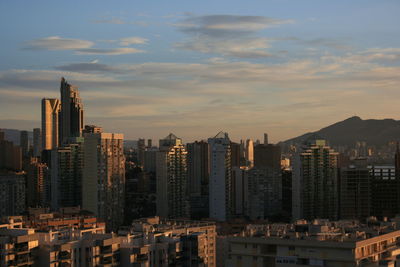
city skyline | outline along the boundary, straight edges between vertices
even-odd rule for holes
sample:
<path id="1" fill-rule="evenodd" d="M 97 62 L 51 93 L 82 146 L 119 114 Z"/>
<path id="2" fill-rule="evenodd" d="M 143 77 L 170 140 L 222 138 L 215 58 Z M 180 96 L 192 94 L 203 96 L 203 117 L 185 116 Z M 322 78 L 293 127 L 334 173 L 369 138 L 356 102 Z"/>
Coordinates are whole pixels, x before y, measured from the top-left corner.
<path id="1" fill-rule="evenodd" d="M 71 84 L 78 87 L 85 107 L 85 123 L 103 126 L 107 132 L 124 132 L 126 139 L 151 138 L 158 140 L 172 131 L 186 142 L 210 138 L 221 130 L 229 133 L 232 140 L 252 138 L 261 140 L 264 132 L 268 133 L 273 144 L 356 115 L 366 118 L 397 118 L 396 103 L 399 82 L 400 58 L 399 18 L 400 4 L 395 1 L 364 1 L 363 6 L 343 1 L 333 3 L 284 1 L 252 1 L 246 5 L 237 1 L 190 3 L 174 1 L 153 6 L 149 3 L 134 4 L 127 1 L 115 3 L 101 1 L 95 6 L 88 3 L 79 3 L 79 8 L 75 5 L 45 1 L 25 3 L 6 1 L 0 3 L 2 25 L 13 25 L 0 30 L 4 39 L 0 53 L 3 60 L 0 64 L 0 127 L 27 130 L 40 127 L 40 102 L 43 97 L 50 98 L 58 97 L 60 78 L 64 76 Z"/>

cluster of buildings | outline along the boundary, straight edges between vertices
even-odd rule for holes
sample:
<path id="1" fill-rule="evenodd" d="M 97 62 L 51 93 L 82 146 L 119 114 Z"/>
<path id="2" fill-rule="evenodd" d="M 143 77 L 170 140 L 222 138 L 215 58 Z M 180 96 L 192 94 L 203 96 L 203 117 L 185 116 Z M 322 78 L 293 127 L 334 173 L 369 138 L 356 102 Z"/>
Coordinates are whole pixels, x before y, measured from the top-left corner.
<path id="1" fill-rule="evenodd" d="M 0 187 L 8 187 L 12 189 L 3 192 L 7 195 L 3 200 L 10 204 L 2 206 L 6 210 L 0 214 L 1 216 L 22 214 L 29 207 L 49 207 L 55 211 L 64 207 L 78 206 L 93 213 L 99 218 L 105 221 L 108 229 L 117 229 L 123 222 L 124 217 L 125 167 L 125 158 L 123 148 L 123 134 L 107 133 L 103 132 L 102 128 L 92 125 L 84 125 L 84 113 L 83 104 L 77 87 L 71 85 L 62 77 L 60 87 L 60 99 L 42 98 L 42 127 L 33 130 L 33 145 L 30 147 L 28 132 L 21 130 L 20 146 L 15 146 L 12 142 L 4 140 L 4 134 L 0 132 Z"/>
<path id="2" fill-rule="evenodd" d="M 29 216 L 11 216 L 3 218 L 3 224 L 0 224 L 0 266 L 122 266 L 216 266 L 216 223 L 208 222 L 185 221 L 162 219 L 155 217 L 134 221 L 131 225 L 127 226 L 115 233 L 106 232 L 105 223 L 99 222 L 96 217 L 81 210 L 65 208 L 58 213 L 43 213 L 46 209 L 32 209 Z"/>
<path id="3" fill-rule="evenodd" d="M 264 133 L 264 141 L 242 140 L 238 143 L 232 141 L 227 133 L 221 132 L 207 139 L 184 144 L 182 139 L 171 133 L 154 145 L 151 139 L 139 139 L 134 147 L 126 145 L 123 134 L 103 132 L 102 127 L 84 124 L 84 111 L 78 88 L 70 84 L 62 77 L 60 87 L 61 99 L 42 98 L 42 126 L 31 133 L 21 130 L 19 145 L 5 139 L 5 133 L 0 131 L 0 215 L 5 223 L 0 226 L 1 266 L 214 266 L 354 266 L 367 266 L 380 263 L 384 266 L 394 266 L 397 262 L 398 224 L 400 220 L 395 219 L 389 222 L 387 218 L 395 218 L 400 209 L 400 150 L 398 146 L 392 164 L 371 162 L 371 151 L 364 142 L 357 143 L 351 159 L 329 146 L 325 140 L 317 140 L 291 147 L 289 151 L 282 151 L 281 146 L 269 143 L 268 135 Z M 225 233 L 224 222 L 233 225 L 240 220 L 244 228 L 240 234 Z M 222 235 L 217 238 L 216 222 Z M 286 224 L 266 224 L 266 222 L 283 222 Z M 375 216 L 382 221 L 373 220 L 369 216 Z"/>

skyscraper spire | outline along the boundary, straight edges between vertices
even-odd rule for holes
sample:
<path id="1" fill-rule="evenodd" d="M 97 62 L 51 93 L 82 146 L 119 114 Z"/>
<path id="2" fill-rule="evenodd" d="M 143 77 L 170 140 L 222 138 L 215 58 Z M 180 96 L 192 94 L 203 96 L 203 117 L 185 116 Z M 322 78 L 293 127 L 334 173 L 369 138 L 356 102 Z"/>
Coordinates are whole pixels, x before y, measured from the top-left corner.
<path id="1" fill-rule="evenodd" d="M 78 87 L 70 85 L 62 76 L 61 81 L 60 89 L 61 97 L 61 101 L 60 124 L 60 142 L 66 142 L 69 137 L 77 137 L 81 136 L 83 127 L 83 105 L 81 99 L 79 95 Z"/>

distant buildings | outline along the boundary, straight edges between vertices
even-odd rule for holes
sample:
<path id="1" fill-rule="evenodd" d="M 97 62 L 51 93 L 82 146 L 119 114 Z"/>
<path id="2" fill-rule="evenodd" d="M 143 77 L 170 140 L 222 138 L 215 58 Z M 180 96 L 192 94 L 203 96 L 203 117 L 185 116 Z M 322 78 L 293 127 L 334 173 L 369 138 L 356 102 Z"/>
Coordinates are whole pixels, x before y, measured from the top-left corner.
<path id="1" fill-rule="evenodd" d="M 17 146 L 14 145 L 13 142 L 5 140 L 4 135 L 4 133 L 0 131 L 0 170 L 7 170 L 18 171 L 22 170 L 22 152 L 21 147 Z"/>
<path id="2" fill-rule="evenodd" d="M 157 183 L 156 187 L 157 193 L 157 215 L 168 218 L 189 218 L 189 207 L 187 185 L 187 152 L 182 142 L 182 140 L 171 133 L 163 139 L 159 139 L 159 150 L 156 154 L 156 177 Z"/>
<path id="3" fill-rule="evenodd" d="M 28 155 L 30 148 L 28 133 L 27 131 L 20 131 L 20 148 L 21 146 L 22 155 L 24 158 L 30 156 Z"/>
<path id="4" fill-rule="evenodd" d="M 254 166 L 254 144 L 252 140 L 251 139 L 247 139 L 246 142 L 245 159 L 246 157 L 246 165 L 250 167 L 250 168 Z"/>
<path id="5" fill-rule="evenodd" d="M 34 128 L 33 131 L 33 156 L 35 157 L 39 157 L 41 154 L 42 148 L 42 144 L 41 129 L 39 128 Z"/>
<path id="6" fill-rule="evenodd" d="M 232 191 L 232 180 L 231 155 L 230 140 L 227 133 L 221 132 L 214 137 L 207 140 L 210 146 L 210 167 L 209 190 L 209 206 L 210 210 L 209 215 L 210 217 L 219 221 L 226 221 L 232 217 L 234 210 Z"/>

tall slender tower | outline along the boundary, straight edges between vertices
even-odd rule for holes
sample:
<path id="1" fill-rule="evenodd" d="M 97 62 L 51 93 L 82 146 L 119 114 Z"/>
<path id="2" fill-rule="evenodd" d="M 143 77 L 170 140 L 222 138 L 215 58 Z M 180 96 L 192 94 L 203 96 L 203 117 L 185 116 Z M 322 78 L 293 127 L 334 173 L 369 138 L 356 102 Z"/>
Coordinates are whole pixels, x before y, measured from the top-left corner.
<path id="1" fill-rule="evenodd" d="M 203 141 L 195 141 L 195 142 L 187 144 L 188 158 L 188 189 L 190 200 L 191 217 L 194 219 L 199 218 L 204 218 L 208 217 L 209 207 L 208 208 L 209 201 L 208 197 L 209 177 L 209 147 L 207 142 Z"/>
<path id="2" fill-rule="evenodd" d="M 159 141 L 159 149 L 161 150 L 156 153 L 156 170 L 157 184 L 156 188 L 157 192 L 157 215 L 164 217 L 175 218 L 189 217 L 189 207 L 187 197 L 187 153 L 181 139 L 172 134 Z"/>
<path id="3" fill-rule="evenodd" d="M 79 95 L 78 87 L 68 84 L 66 80 L 62 76 L 60 90 L 61 94 L 61 102 L 60 125 L 60 143 L 66 142 L 69 137 L 77 137 L 81 136 L 83 128 L 83 106 L 82 101 Z"/>
<path id="4" fill-rule="evenodd" d="M 210 167 L 209 190 L 209 212 L 210 217 L 219 221 L 225 221 L 231 218 L 233 213 L 232 180 L 231 157 L 231 150 L 230 145 L 231 143 L 227 133 L 221 132 L 214 137 L 207 140 L 210 146 Z"/>
<path id="5" fill-rule="evenodd" d="M 61 104 L 59 99 L 49 99 L 43 98 L 42 101 L 42 148 L 45 150 L 51 150 L 59 145 L 59 115 Z"/>

